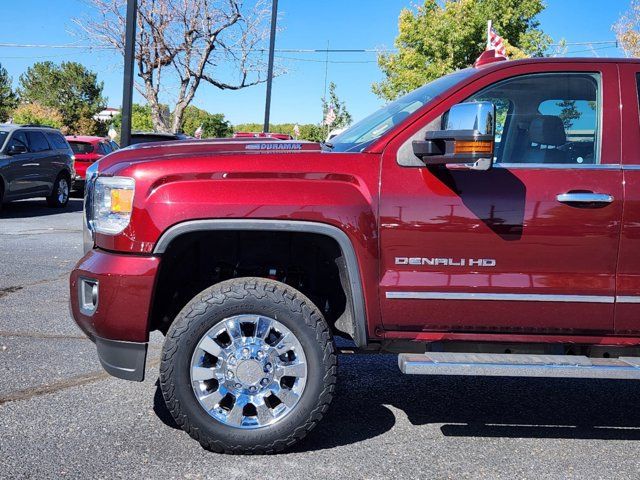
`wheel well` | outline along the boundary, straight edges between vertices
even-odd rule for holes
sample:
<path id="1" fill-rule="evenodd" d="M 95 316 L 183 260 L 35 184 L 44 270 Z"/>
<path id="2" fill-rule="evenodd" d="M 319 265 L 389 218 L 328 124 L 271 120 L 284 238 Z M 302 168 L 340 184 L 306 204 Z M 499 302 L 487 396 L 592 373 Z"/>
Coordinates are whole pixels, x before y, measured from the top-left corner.
<path id="1" fill-rule="evenodd" d="M 319 309 L 336 332 L 354 334 L 349 326 L 353 319 L 351 292 L 347 285 L 346 265 L 338 242 L 332 238 L 322 234 L 284 231 L 240 231 L 217 230 L 192 232 L 180 235 L 171 242 L 163 254 L 156 287 L 149 330 L 159 330 L 165 333 L 181 309 L 198 293 L 212 285 L 228 279 L 243 277 L 260 277 L 274 279 L 289 285 L 306 295 Z"/>

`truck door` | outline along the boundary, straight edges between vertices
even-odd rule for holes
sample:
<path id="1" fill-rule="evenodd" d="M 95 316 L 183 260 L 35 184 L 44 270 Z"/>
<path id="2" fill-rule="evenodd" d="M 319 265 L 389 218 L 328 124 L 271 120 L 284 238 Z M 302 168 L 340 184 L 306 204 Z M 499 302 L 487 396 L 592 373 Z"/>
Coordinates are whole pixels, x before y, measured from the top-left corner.
<path id="1" fill-rule="evenodd" d="M 620 65 L 620 75 L 622 102 L 622 162 L 625 190 L 625 207 L 623 217 L 618 268 L 615 325 L 616 332 L 622 334 L 638 334 L 640 330 L 640 125 L 639 106 L 640 84 L 640 63 L 625 63 Z"/>
<path id="2" fill-rule="evenodd" d="M 389 143 L 383 155 L 380 209 L 381 274 L 380 293 L 384 327 L 389 330 L 516 333 L 593 334 L 613 332 L 616 268 L 623 200 L 622 173 L 620 164 L 618 75 L 616 64 L 604 63 L 598 68 L 586 63 L 523 63 L 487 73 L 436 106 Z M 457 102 L 491 100 L 497 107 L 497 131 L 494 169 L 476 172 L 463 167 L 424 168 L 413 154 L 410 142 L 429 129 L 440 129 L 442 115 Z"/>

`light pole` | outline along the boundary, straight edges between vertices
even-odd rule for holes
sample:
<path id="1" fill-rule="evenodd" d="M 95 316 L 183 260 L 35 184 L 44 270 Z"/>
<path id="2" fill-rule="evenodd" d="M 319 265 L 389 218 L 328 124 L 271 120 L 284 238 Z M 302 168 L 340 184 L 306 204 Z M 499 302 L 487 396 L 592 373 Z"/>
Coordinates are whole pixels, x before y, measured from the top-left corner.
<path id="1" fill-rule="evenodd" d="M 123 147 L 129 146 L 131 139 L 131 119 L 133 91 L 133 76 L 135 53 L 136 21 L 137 11 L 137 0 L 127 0 L 126 24 L 125 37 L 124 62 L 123 96 L 122 105 L 122 116 L 120 142 Z"/>
<path id="2" fill-rule="evenodd" d="M 270 38 L 267 81 L 266 100 L 263 132 L 267 133 L 269 132 L 271 97 L 273 76 L 274 58 L 277 16 L 278 0 L 272 0 L 271 31 Z"/>

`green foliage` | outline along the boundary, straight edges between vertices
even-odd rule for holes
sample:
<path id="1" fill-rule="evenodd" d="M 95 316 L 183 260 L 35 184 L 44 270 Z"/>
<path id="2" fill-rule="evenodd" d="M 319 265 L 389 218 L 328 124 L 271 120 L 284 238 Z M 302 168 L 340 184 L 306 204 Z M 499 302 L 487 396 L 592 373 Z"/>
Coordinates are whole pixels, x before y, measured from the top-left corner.
<path id="1" fill-rule="evenodd" d="M 224 119 L 224 114 L 212 114 L 206 111 L 191 105 L 184 110 L 181 128 L 183 133 L 193 136 L 198 127 L 202 126 L 203 130 L 202 138 L 219 138 L 231 136 L 233 131 L 229 122 Z"/>
<path id="2" fill-rule="evenodd" d="M 63 118 L 61 113 L 55 109 L 41 104 L 37 102 L 32 102 L 34 103 L 22 104 L 13 112 L 13 117 L 14 123 L 21 124 L 28 124 L 48 126 L 59 128 L 63 128 Z"/>
<path id="3" fill-rule="evenodd" d="M 542 0 L 447 0 L 443 3 L 438 0 L 424 0 L 424 4 L 413 10 L 404 8 L 399 15 L 399 33 L 395 41 L 397 53 L 383 54 L 378 57 L 378 63 L 386 77 L 383 81 L 373 84 L 373 92 L 383 99 L 392 100 L 428 82 L 458 69 L 471 66 L 486 47 L 487 21 L 492 19 L 495 30 L 506 40 L 507 54 L 512 58 L 520 58 L 528 56 L 542 56 L 551 41 L 550 37 L 541 31 L 536 17 L 545 7 Z"/>
<path id="4" fill-rule="evenodd" d="M 181 131 L 188 135 L 194 135 L 197 128 L 201 125 L 203 126 L 203 138 L 218 138 L 231 136 L 233 130 L 229 122 L 225 120 L 223 114 L 212 114 L 206 111 L 193 106 L 189 106 L 185 109 Z M 143 105 L 137 104 L 133 104 L 132 109 L 132 131 L 150 132 L 154 131 L 151 108 L 148 104 Z M 116 130 L 120 131 L 122 120 L 120 113 L 113 118 L 112 124 Z M 161 105 L 161 108 L 168 109 L 166 105 Z"/>
<path id="5" fill-rule="evenodd" d="M 12 80 L 7 71 L 0 63 L 0 122 L 5 122 L 11 116 L 11 112 L 16 108 L 18 103 L 17 96 L 13 90 L 12 85 Z"/>
<path id="6" fill-rule="evenodd" d="M 63 126 L 68 133 L 77 134 L 82 134 L 81 128 L 87 125 L 87 119 L 90 119 L 105 106 L 106 100 L 102 95 L 103 83 L 97 81 L 97 74 L 88 70 L 82 65 L 76 62 L 63 62 L 60 66 L 49 61 L 36 63 L 20 76 L 19 96 L 22 103 L 32 103 L 36 102 L 44 106 L 58 110 L 62 116 Z"/>
<path id="7" fill-rule="evenodd" d="M 148 105 L 132 104 L 132 131 L 150 132 L 154 131 L 154 128 L 151 113 L 151 109 Z M 121 113 L 113 117 L 112 123 L 115 129 L 119 131 L 121 127 L 122 121 Z"/>
<path id="8" fill-rule="evenodd" d="M 300 130 L 300 139 L 316 142 L 322 142 L 326 139 L 327 135 L 326 129 L 323 126 L 315 124 L 305 124 L 299 126 Z"/>
<path id="9" fill-rule="evenodd" d="M 329 89 L 329 100 L 322 99 L 323 115 L 323 119 L 325 119 L 330 107 L 332 107 L 336 118 L 330 126 L 331 129 L 336 129 L 346 127 L 352 123 L 352 117 L 346 108 L 346 104 L 344 101 L 340 101 L 336 93 L 336 85 L 334 82 L 330 82 Z"/>
<path id="10" fill-rule="evenodd" d="M 300 133 L 299 139 L 317 142 L 325 141 L 326 135 L 326 127 L 314 124 L 304 124 L 299 125 Z M 284 124 L 270 124 L 269 132 L 287 134 L 295 138 L 294 131 L 295 123 L 286 123 Z M 253 123 L 236 124 L 233 129 L 236 132 L 263 132 L 263 124 Z"/>
<path id="11" fill-rule="evenodd" d="M 557 106 L 561 108 L 559 116 L 563 123 L 565 130 L 569 130 L 573 125 L 573 121 L 580 118 L 582 113 L 577 109 L 575 100 L 563 100 L 556 103 Z"/>

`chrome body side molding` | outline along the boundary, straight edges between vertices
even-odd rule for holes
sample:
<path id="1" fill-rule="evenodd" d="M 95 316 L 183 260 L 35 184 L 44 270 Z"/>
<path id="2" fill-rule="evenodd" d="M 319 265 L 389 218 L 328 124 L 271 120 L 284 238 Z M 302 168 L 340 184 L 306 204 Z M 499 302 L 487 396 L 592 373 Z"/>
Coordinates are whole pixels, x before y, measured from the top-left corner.
<path id="1" fill-rule="evenodd" d="M 640 303 L 640 296 L 616 296 L 616 302 L 619 303 Z"/>
<path id="2" fill-rule="evenodd" d="M 386 292 L 386 299 L 415 299 L 438 300 L 466 300 L 489 301 L 526 301 L 549 302 L 565 302 L 588 303 L 614 303 L 616 297 L 610 296 L 580 295 L 533 294 L 505 294 L 453 292 L 422 292 L 400 291 Z"/>

